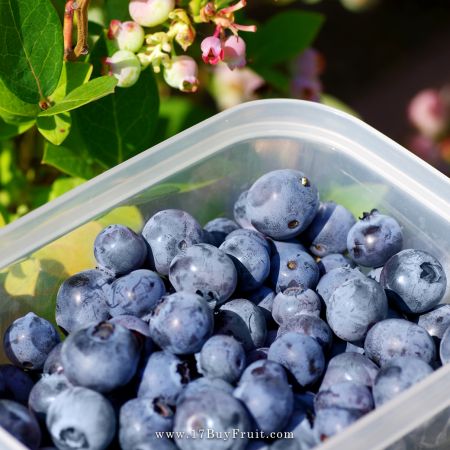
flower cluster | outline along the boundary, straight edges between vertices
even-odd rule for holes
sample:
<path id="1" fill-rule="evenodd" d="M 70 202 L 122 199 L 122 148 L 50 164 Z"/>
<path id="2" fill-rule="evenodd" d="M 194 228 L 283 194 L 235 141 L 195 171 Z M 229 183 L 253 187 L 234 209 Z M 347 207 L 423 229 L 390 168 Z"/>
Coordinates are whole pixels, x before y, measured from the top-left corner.
<path id="1" fill-rule="evenodd" d="M 202 24 L 213 25 L 213 34 L 203 39 L 200 46 L 203 60 L 206 64 L 216 65 L 223 60 L 231 70 L 244 67 L 246 63 L 246 43 L 239 34 L 240 31 L 256 31 L 256 26 L 240 25 L 235 22 L 235 12 L 246 6 L 246 0 L 241 0 L 232 5 L 222 0 L 191 2 L 188 10 L 177 6 L 175 0 L 130 0 L 129 11 L 132 21 L 122 22 L 115 20 L 111 22 L 108 32 L 108 37 L 115 41 L 118 51 L 105 61 L 109 68 L 109 73 L 118 78 L 118 86 L 125 87 L 131 86 L 138 80 L 141 70 L 151 66 L 155 73 L 163 72 L 164 79 L 168 85 L 184 92 L 195 92 L 199 86 L 197 61 L 185 53 L 195 41 L 197 34 L 196 27 Z M 224 3 L 228 6 L 222 7 Z"/>
<path id="2" fill-rule="evenodd" d="M 448 172 L 448 164 L 450 164 L 450 85 L 440 90 L 430 88 L 420 91 L 409 103 L 407 112 L 409 121 L 419 132 L 410 139 L 409 146 L 414 152 L 431 163 L 437 166 L 442 170 Z"/>

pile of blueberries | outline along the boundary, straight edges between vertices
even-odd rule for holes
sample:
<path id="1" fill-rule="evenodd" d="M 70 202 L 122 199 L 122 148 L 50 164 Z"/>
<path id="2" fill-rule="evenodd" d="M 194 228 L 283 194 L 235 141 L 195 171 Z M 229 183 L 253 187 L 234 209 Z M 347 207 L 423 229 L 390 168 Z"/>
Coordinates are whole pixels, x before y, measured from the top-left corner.
<path id="1" fill-rule="evenodd" d="M 305 450 L 315 447 L 432 373 L 439 366 L 450 362 L 450 305 L 441 304 L 448 284 L 441 262 L 425 251 L 403 248 L 402 228 L 395 219 L 372 209 L 357 221 L 345 207 L 332 202 L 320 202 L 317 189 L 306 175 L 296 170 L 276 170 L 263 175 L 235 202 L 234 219 L 216 218 L 203 227 L 186 211 L 167 209 L 152 215 L 139 235 L 123 225 L 108 226 L 97 236 L 93 251 L 99 267 L 72 275 L 60 285 L 56 302 L 56 322 L 66 337 L 62 343 L 53 324 L 31 312 L 13 322 L 4 334 L 4 350 L 13 365 L 0 365 L 0 425 L 33 450 L 51 444 L 62 450 L 120 448 L 124 450 Z"/>

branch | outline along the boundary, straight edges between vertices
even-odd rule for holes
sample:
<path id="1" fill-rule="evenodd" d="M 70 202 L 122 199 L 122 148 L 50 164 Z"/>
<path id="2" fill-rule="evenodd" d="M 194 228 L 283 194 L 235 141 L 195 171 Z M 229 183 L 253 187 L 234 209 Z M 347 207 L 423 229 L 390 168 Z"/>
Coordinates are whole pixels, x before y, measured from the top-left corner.
<path id="1" fill-rule="evenodd" d="M 64 59 L 67 60 L 73 59 L 72 37 L 73 27 L 73 13 L 74 11 L 73 6 L 74 0 L 68 0 L 65 5 L 64 18 L 63 32 L 64 46 Z"/>
<path id="2" fill-rule="evenodd" d="M 88 36 L 88 12 L 89 0 L 67 0 L 66 3 L 64 17 L 64 60 L 77 60 L 79 57 L 88 53 L 88 46 L 87 42 Z M 75 49 L 72 46 L 73 20 L 74 11 L 77 16 L 77 30 L 78 34 Z"/>

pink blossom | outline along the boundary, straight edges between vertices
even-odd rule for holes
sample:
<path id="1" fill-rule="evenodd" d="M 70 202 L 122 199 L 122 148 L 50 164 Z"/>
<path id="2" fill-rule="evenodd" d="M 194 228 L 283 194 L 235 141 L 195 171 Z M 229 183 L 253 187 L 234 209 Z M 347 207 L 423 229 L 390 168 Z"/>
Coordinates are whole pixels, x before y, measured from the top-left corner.
<path id="1" fill-rule="evenodd" d="M 320 95 L 322 91 L 322 86 L 320 80 L 317 78 L 313 78 L 302 76 L 297 76 L 292 82 L 291 89 L 291 93 L 294 98 L 319 102 L 320 100 Z"/>
<path id="2" fill-rule="evenodd" d="M 219 62 L 223 60 L 224 56 L 224 50 L 222 45 L 222 41 L 216 36 L 211 36 L 204 39 L 201 44 L 202 58 L 205 63 L 215 65 Z"/>
<path id="3" fill-rule="evenodd" d="M 224 62 L 226 62 L 229 68 L 233 70 L 236 68 L 243 68 L 246 64 L 246 46 L 245 42 L 241 37 L 232 35 L 225 41 L 224 46 Z"/>
<path id="4" fill-rule="evenodd" d="M 167 84 L 183 92 L 197 92 L 199 82 L 198 77 L 198 67 L 196 62 L 192 57 L 185 55 L 172 58 L 171 62 L 164 70 L 164 78 Z"/>
<path id="5" fill-rule="evenodd" d="M 311 78 L 320 76 L 322 74 L 325 64 L 324 58 L 319 52 L 312 48 L 308 48 L 302 52 L 294 62 L 294 71 L 296 75 L 300 75 Z"/>

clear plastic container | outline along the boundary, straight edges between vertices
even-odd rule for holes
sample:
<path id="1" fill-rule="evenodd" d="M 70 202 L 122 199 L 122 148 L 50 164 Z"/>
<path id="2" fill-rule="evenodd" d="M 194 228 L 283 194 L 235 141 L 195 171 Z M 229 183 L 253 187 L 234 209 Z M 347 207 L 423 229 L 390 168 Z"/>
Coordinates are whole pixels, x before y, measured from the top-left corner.
<path id="1" fill-rule="evenodd" d="M 322 105 L 294 100 L 267 100 L 245 104 L 220 114 L 150 149 L 18 220 L 0 231 L 0 256 L 1 334 L 12 320 L 30 310 L 53 320 L 56 291 L 63 279 L 76 271 L 94 267 L 91 244 L 99 230 L 108 223 L 124 223 L 138 230 L 151 214 L 162 208 L 179 207 L 187 210 L 203 223 L 218 215 L 232 216 L 232 206 L 239 193 L 266 171 L 281 168 L 298 168 L 304 171 L 320 189 L 321 197 L 341 202 L 357 215 L 368 209 L 377 208 L 394 216 L 404 226 L 405 246 L 428 250 L 439 258 L 450 276 L 450 184 L 449 179 L 383 135 L 354 117 Z M 431 376 L 383 407 L 369 414 L 341 434 L 322 445 L 321 450 L 430 449 L 450 449 L 450 365 L 438 370 Z M 15 444 L 0 429 L 0 449 L 18 449 L 23 447 Z M 450 300 L 448 288 L 444 302 Z"/>

